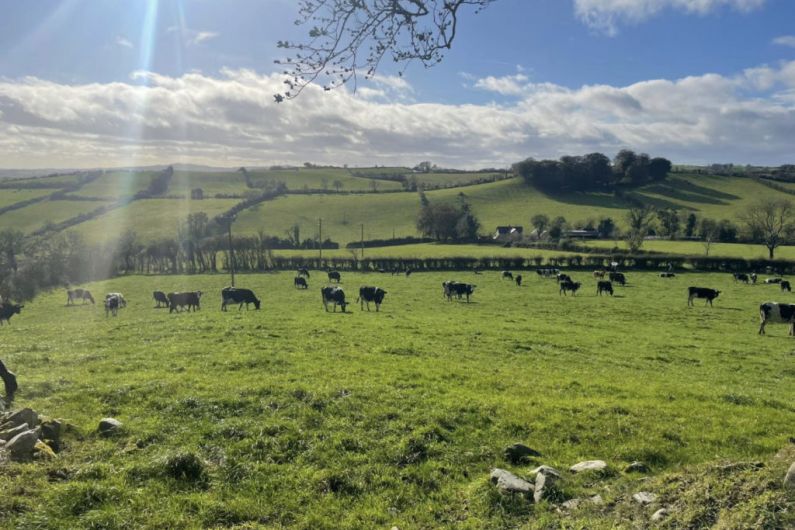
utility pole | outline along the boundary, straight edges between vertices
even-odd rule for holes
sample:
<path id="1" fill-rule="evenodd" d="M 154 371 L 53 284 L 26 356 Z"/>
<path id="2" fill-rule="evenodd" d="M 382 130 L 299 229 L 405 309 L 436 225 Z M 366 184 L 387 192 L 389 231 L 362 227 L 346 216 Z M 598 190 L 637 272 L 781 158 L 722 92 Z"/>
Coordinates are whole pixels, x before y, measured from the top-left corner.
<path id="1" fill-rule="evenodd" d="M 322 246 L 323 242 L 322 235 L 322 218 L 320 218 L 319 221 L 319 256 L 321 263 L 322 261 Z M 321 266 L 320 262 L 318 266 Z"/>
<path id="2" fill-rule="evenodd" d="M 231 287 L 235 287 L 235 263 L 233 251 L 232 229 L 232 224 L 235 219 L 235 215 L 230 215 L 226 216 L 218 217 L 219 222 L 227 227 L 228 243 L 229 266 L 231 274 Z"/>
<path id="3" fill-rule="evenodd" d="M 361 259 L 365 258 L 364 257 L 364 224 L 361 224 Z"/>

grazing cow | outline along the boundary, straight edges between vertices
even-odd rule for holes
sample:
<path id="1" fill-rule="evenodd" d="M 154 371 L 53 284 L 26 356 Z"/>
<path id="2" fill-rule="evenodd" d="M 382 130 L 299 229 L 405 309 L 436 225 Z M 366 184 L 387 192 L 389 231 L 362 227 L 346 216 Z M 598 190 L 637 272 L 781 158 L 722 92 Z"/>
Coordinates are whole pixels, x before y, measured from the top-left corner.
<path id="1" fill-rule="evenodd" d="M 504 279 L 509 279 L 513 280 L 513 275 L 511 271 L 502 271 L 501 273 L 501 277 L 504 281 Z"/>
<path id="2" fill-rule="evenodd" d="M 756 273 L 751 273 L 750 276 L 751 282 L 756 285 L 758 277 Z"/>
<path id="3" fill-rule="evenodd" d="M 328 312 L 328 304 L 333 303 L 333 311 L 335 312 L 338 305 L 342 307 L 342 313 L 346 312 L 345 308 L 347 304 L 345 300 L 345 294 L 342 288 L 337 286 L 330 286 L 321 288 L 322 300 L 325 311 Z"/>
<path id="4" fill-rule="evenodd" d="M 376 311 L 378 312 L 385 296 L 387 293 L 383 289 L 376 287 L 364 286 L 359 289 L 359 296 L 356 301 L 360 304 L 362 311 L 364 308 L 365 303 L 368 311 L 370 311 L 369 306 L 370 301 L 375 303 Z"/>
<path id="5" fill-rule="evenodd" d="M 24 305 L 10 304 L 12 303 L 4 302 L 0 306 L 0 326 L 5 320 L 10 326 L 10 321 L 11 317 L 15 314 L 20 314 L 23 307 L 24 309 Z"/>
<path id="6" fill-rule="evenodd" d="M 601 296 L 603 292 L 608 293 L 613 297 L 614 291 L 613 292 L 612 282 L 603 280 L 597 283 L 597 295 Z"/>
<path id="7" fill-rule="evenodd" d="M 768 278 L 763 282 L 766 284 L 780 284 L 782 281 L 782 279 L 780 278 Z"/>
<path id="8" fill-rule="evenodd" d="M 540 268 L 535 270 L 539 277 L 546 278 L 554 277 L 558 275 L 560 271 L 555 268 Z"/>
<path id="9" fill-rule="evenodd" d="M 676 277 L 676 274 L 672 272 L 664 272 L 660 273 L 660 275 L 661 278 L 672 278 Z"/>
<path id="10" fill-rule="evenodd" d="M 626 278 L 624 274 L 619 272 L 610 272 L 609 276 L 609 280 L 612 282 L 620 284 L 621 286 L 625 286 L 626 284 Z"/>
<path id="11" fill-rule="evenodd" d="M 559 273 L 556 275 L 556 279 L 558 283 L 567 282 L 565 281 L 571 282 L 572 278 L 567 274 L 563 273 Z"/>
<path id="12" fill-rule="evenodd" d="M 88 290 L 77 288 L 79 289 L 69 290 L 67 292 L 67 301 L 66 305 L 73 305 L 76 300 L 82 300 L 84 305 L 89 300 L 91 304 L 95 304 L 95 300 L 91 294 Z"/>
<path id="13" fill-rule="evenodd" d="M 785 291 L 791 292 L 791 286 L 790 282 L 786 280 L 782 280 L 780 284 L 780 289 L 783 291 L 787 290 Z"/>
<path id="14" fill-rule="evenodd" d="M 231 287 L 222 288 L 222 302 L 221 311 L 227 311 L 227 306 L 231 304 L 239 304 L 239 310 L 241 310 L 244 303 L 248 311 L 249 307 L 249 304 L 254 304 L 256 310 L 260 310 L 261 302 L 251 290 L 247 289 Z"/>
<path id="15" fill-rule="evenodd" d="M 581 282 L 575 282 L 571 280 L 565 280 L 560 283 L 560 289 L 559 294 L 566 295 L 568 291 L 572 291 L 572 296 L 576 296 L 576 292 L 581 286 Z"/>
<path id="16" fill-rule="evenodd" d="M 766 302 L 760 305 L 760 312 L 761 322 L 759 330 L 760 335 L 765 334 L 765 327 L 768 322 L 786 324 L 790 324 L 789 335 L 795 336 L 795 304 L 785 304 L 773 302 Z"/>
<path id="17" fill-rule="evenodd" d="M 153 298 L 156 303 L 156 308 L 169 307 L 170 303 L 165 293 L 161 291 L 153 291 Z"/>
<path id="18" fill-rule="evenodd" d="M 302 267 L 297 270 L 297 276 L 302 276 L 308 278 L 310 278 L 310 274 L 307 268 Z"/>
<path id="19" fill-rule="evenodd" d="M 176 311 L 178 312 L 185 308 L 189 311 L 195 311 L 200 309 L 200 300 L 202 293 L 200 290 L 195 292 L 170 293 L 168 294 L 169 306 L 169 313 Z"/>
<path id="20" fill-rule="evenodd" d="M 116 318 L 118 311 L 121 306 L 121 300 L 118 295 L 114 294 L 110 294 L 106 296 L 104 302 L 104 306 L 106 318 L 111 314 Z"/>
<path id="21" fill-rule="evenodd" d="M 716 290 L 708 288 L 696 287 L 688 287 L 688 306 L 693 306 L 693 298 L 706 299 L 705 305 L 709 304 L 712 308 L 712 303 L 714 299 L 718 297 L 721 291 Z"/>
<path id="22" fill-rule="evenodd" d="M 448 300 L 452 300 L 452 295 L 455 294 L 458 299 L 461 299 L 464 295 L 468 304 L 470 301 L 470 297 L 474 294 L 475 285 L 471 284 L 452 282 L 450 288 L 448 296 Z"/>
<path id="23" fill-rule="evenodd" d="M 328 271 L 328 277 L 329 281 L 335 281 L 340 284 L 341 278 L 341 274 L 337 271 Z"/>
<path id="24" fill-rule="evenodd" d="M 606 273 L 606 271 L 604 270 L 595 270 L 594 272 L 593 270 L 593 275 L 594 279 L 602 279 L 605 277 Z"/>
<path id="25" fill-rule="evenodd" d="M 450 280 L 449 280 L 442 283 L 443 289 L 443 297 L 450 299 L 452 295 L 452 285 L 457 283 L 457 282 Z"/>
<path id="26" fill-rule="evenodd" d="M 522 281 L 522 275 L 520 274 L 515 277 L 515 282 L 517 286 L 521 287 Z"/>
<path id="27" fill-rule="evenodd" d="M 113 292 L 115 293 L 110 293 L 106 294 L 105 298 L 106 300 L 111 297 L 116 297 L 118 300 L 118 308 L 124 308 L 128 305 L 126 300 L 122 294 L 118 292 Z"/>
<path id="28" fill-rule="evenodd" d="M 742 273 L 734 273 L 733 276 L 735 282 L 742 282 L 746 284 L 748 284 L 750 280 L 748 274 Z"/>
<path id="29" fill-rule="evenodd" d="M 294 278 L 294 287 L 299 288 L 308 289 L 308 285 L 305 277 L 297 276 Z"/>

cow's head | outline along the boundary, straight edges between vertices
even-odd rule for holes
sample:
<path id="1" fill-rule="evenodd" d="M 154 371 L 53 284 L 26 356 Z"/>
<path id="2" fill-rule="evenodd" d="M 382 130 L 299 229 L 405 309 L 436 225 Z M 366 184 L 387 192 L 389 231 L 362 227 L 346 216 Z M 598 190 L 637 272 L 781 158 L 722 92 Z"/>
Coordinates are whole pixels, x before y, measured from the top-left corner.
<path id="1" fill-rule="evenodd" d="M 261 304 L 261 300 L 255 298 L 253 302 L 256 310 L 260 310 Z"/>
<path id="2" fill-rule="evenodd" d="M 16 314 L 20 314 L 22 308 L 24 308 L 24 305 L 11 305 L 12 313 Z"/>

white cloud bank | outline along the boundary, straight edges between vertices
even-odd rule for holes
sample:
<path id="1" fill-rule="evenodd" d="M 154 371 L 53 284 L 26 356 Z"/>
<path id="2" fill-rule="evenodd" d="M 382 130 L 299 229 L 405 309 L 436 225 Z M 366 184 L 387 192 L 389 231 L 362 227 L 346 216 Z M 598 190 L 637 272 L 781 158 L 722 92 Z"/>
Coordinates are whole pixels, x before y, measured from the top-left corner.
<path id="1" fill-rule="evenodd" d="M 765 4 L 767 0 L 575 0 L 575 14 L 587 25 L 611 35 L 616 34 L 618 25 L 625 23 L 637 23 L 648 19 L 666 9 L 674 9 L 692 14 L 704 15 L 722 8 L 730 8 L 742 12 L 747 12 L 760 8 Z"/>
<path id="2" fill-rule="evenodd" d="M 786 36 L 781 36 L 774 39 L 773 43 L 777 45 L 786 46 L 795 48 L 795 35 L 784 35 Z"/>
<path id="3" fill-rule="evenodd" d="M 532 84 L 521 74 L 477 80 L 480 89 L 513 96 L 509 103 L 454 105 L 368 97 L 343 90 L 328 92 L 310 86 L 299 99 L 276 105 L 272 96 L 283 88 L 281 75 L 261 75 L 248 70 L 225 70 L 217 77 L 194 72 L 177 78 L 138 72 L 130 83 L 67 85 L 31 77 L 16 80 L 0 79 L 0 164 L 6 167 L 83 167 L 184 162 L 231 166 L 285 163 L 415 164 L 422 159 L 453 167 L 505 166 L 526 156 L 549 157 L 597 151 L 611 155 L 624 146 L 687 163 L 723 161 L 778 164 L 793 161 L 792 140 L 795 136 L 795 61 L 750 69 L 729 77 L 711 74 L 674 80 L 650 80 L 623 87 L 599 85 L 571 89 L 551 84 Z M 391 79 L 375 87 L 388 85 L 410 94 L 410 85 Z"/>

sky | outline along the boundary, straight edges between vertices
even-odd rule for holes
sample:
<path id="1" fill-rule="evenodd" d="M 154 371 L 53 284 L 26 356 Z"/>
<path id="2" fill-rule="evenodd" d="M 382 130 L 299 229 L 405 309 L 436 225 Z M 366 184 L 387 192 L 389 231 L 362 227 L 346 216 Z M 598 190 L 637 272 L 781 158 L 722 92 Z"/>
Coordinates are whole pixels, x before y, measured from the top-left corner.
<path id="1" fill-rule="evenodd" d="M 401 77 L 388 60 L 375 79 L 329 92 L 312 85 L 298 98 L 277 105 L 272 95 L 283 90 L 283 77 L 274 61 L 285 56 L 276 41 L 303 39 L 309 28 L 296 25 L 298 0 L 0 0 L 0 168 L 78 168 L 187 163 L 229 167 L 285 164 L 414 165 L 426 159 L 443 167 L 470 168 L 503 167 L 529 157 L 540 159 L 599 151 L 611 156 L 624 147 L 668 158 L 679 164 L 731 163 L 776 165 L 795 161 L 795 0 L 497 0 L 481 13 L 462 13 L 456 40 L 442 63 L 430 69 L 411 63 Z"/>

